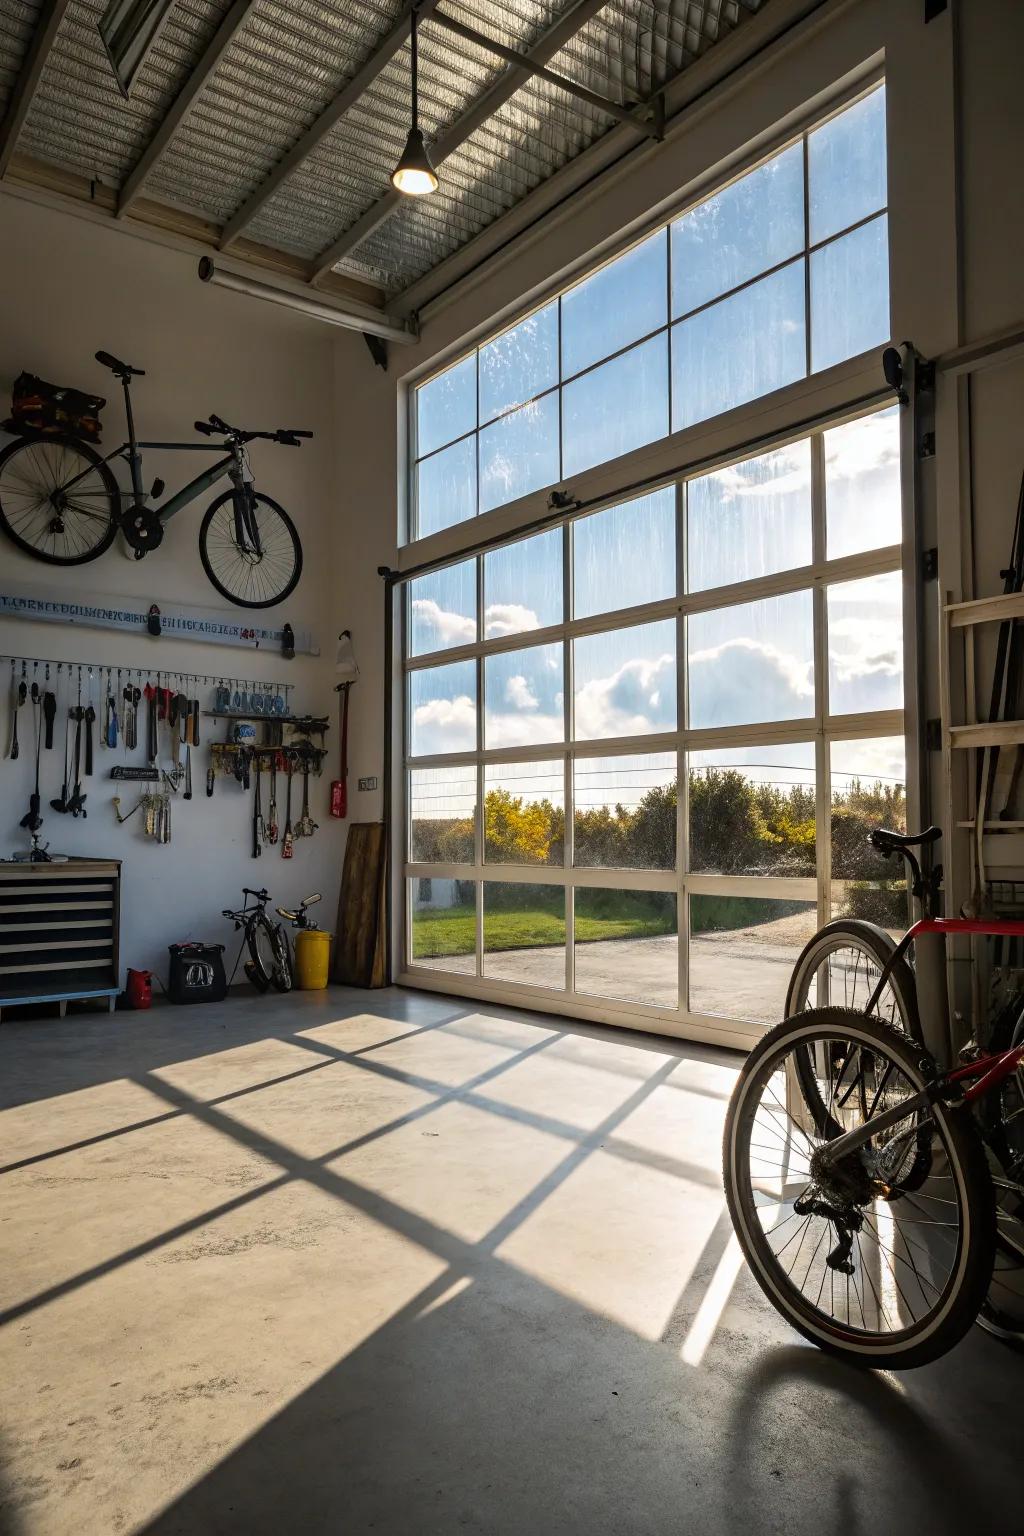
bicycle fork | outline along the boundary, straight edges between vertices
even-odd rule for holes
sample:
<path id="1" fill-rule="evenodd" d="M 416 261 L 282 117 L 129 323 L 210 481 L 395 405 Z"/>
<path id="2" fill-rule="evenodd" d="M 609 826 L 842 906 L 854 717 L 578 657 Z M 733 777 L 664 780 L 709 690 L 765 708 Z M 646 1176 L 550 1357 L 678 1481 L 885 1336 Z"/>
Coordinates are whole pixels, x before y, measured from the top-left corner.
<path id="1" fill-rule="evenodd" d="M 239 450 L 229 473 L 233 489 L 233 503 L 236 545 L 241 553 L 257 561 L 261 559 L 263 554 L 255 508 L 254 479 L 245 454 Z"/>

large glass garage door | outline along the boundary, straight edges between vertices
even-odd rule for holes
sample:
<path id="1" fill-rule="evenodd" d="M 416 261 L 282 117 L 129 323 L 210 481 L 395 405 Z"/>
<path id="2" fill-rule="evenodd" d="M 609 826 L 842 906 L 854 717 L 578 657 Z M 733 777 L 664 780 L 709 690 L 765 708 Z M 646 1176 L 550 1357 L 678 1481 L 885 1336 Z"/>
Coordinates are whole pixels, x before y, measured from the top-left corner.
<path id="1" fill-rule="evenodd" d="M 410 580 L 405 590 L 405 972 L 446 986 L 552 1006 L 565 999 L 599 1001 L 606 1016 L 739 1031 L 780 1019 L 791 964 L 819 922 L 849 912 L 896 926 L 904 920 L 902 890 L 867 847 L 866 832 L 876 821 L 899 826 L 904 816 L 901 518 L 897 408 L 851 419 L 696 477 L 680 479 Z"/>

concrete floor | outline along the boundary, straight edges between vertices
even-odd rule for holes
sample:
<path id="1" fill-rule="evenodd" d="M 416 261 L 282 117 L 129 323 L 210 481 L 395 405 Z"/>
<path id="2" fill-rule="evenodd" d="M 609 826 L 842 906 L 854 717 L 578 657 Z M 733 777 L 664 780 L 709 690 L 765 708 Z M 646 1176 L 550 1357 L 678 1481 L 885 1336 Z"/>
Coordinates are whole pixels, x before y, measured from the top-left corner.
<path id="1" fill-rule="evenodd" d="M 1021 1358 L 976 1330 L 949 1358 L 900 1379 L 852 1371 L 799 1342 L 768 1306 L 736 1259 L 718 1175 L 721 1121 L 739 1058 L 704 1048 L 394 990 L 373 994 L 335 990 L 200 1008 L 4 1024 L 0 1032 L 0 1323 L 0 1528 L 5 1536 L 383 1533 L 393 1536 L 469 1531 L 491 1536 L 678 1536 L 682 1533 L 984 1533 L 1012 1528 L 1019 1503 Z"/>

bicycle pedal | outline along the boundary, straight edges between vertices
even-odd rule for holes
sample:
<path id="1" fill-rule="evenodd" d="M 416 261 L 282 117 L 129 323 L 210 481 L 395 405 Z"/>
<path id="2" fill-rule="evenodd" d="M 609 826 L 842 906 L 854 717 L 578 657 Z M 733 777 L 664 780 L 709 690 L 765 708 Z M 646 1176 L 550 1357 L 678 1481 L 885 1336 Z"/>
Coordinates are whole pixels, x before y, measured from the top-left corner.
<path id="1" fill-rule="evenodd" d="M 165 482 L 162 478 L 156 478 L 153 482 L 150 495 L 154 500 L 162 496 L 166 487 Z"/>

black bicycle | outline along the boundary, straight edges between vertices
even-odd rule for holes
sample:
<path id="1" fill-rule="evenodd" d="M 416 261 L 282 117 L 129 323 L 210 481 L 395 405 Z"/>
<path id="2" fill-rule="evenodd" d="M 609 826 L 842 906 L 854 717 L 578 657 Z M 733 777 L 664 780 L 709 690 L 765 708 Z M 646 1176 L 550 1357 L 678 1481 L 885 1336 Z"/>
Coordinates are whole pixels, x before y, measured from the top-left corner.
<path id="1" fill-rule="evenodd" d="M 266 992 L 272 984 L 279 992 L 286 993 L 292 989 L 292 973 L 288 941 L 281 924 L 273 922 L 265 910 L 271 896 L 266 889 L 243 888 L 244 904 L 241 910 L 223 909 L 222 915 L 234 923 L 236 932 L 244 930 L 243 944 L 248 947 L 250 959 L 244 966 L 246 976 L 260 992 Z M 255 905 L 249 906 L 249 897 L 255 898 Z"/>
<path id="2" fill-rule="evenodd" d="M 281 505 L 255 490 L 246 447 L 258 438 L 296 447 L 313 433 L 291 428 L 262 433 L 234 428 L 215 415 L 194 425 L 199 433 L 223 438 L 223 457 L 158 506 L 166 486 L 158 479 L 147 494 L 143 481 L 143 450 L 216 452 L 207 444 L 137 441 L 130 395 L 131 378 L 145 373 L 101 350 L 95 358 L 117 376 L 123 388 L 129 439 L 103 458 L 89 443 L 71 435 L 27 433 L 15 439 L 0 455 L 0 526 L 21 550 L 52 565 L 81 565 L 105 553 L 119 530 L 139 560 L 159 546 L 169 519 L 224 477 L 232 487 L 209 505 L 199 532 L 199 552 L 205 572 L 215 589 L 227 600 L 241 607 L 266 608 L 281 602 L 294 590 L 302 572 L 302 549 L 295 526 Z M 132 489 L 122 492 L 109 465 L 117 458 L 128 463 Z"/>

